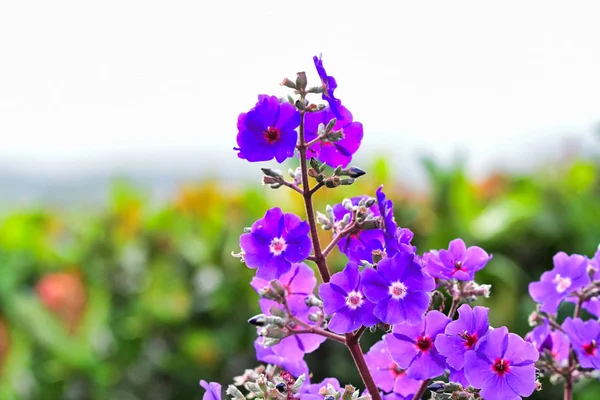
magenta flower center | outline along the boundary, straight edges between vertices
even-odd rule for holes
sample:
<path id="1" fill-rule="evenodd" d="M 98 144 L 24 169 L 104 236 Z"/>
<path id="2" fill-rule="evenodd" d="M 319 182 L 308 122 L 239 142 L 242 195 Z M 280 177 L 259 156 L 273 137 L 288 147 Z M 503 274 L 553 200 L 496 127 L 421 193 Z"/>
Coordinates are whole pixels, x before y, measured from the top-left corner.
<path id="1" fill-rule="evenodd" d="M 464 346 L 468 349 L 472 349 L 473 347 L 476 343 L 478 339 L 478 336 L 476 332 L 472 334 L 469 334 L 466 330 L 459 335 L 463 340 L 464 338 Z"/>
<path id="2" fill-rule="evenodd" d="M 557 274 L 553 280 L 552 282 L 556 284 L 556 289 L 557 293 L 562 293 L 566 291 L 571 285 L 571 279 L 568 277 L 563 277 L 562 278 L 560 274 Z"/>
<path id="3" fill-rule="evenodd" d="M 346 304 L 349 308 L 354 309 L 358 308 L 359 307 L 363 304 L 363 297 L 362 293 L 354 291 L 351 291 L 346 298 Z"/>
<path id="4" fill-rule="evenodd" d="M 594 356 L 596 355 L 597 343 L 595 340 L 590 341 L 592 342 L 583 345 L 583 349 L 586 354 L 590 356 Z"/>
<path id="5" fill-rule="evenodd" d="M 461 260 L 457 260 L 459 261 L 455 261 L 454 266 L 455 270 L 452 272 L 455 273 L 461 271 L 465 271 L 465 268 L 464 268 Z"/>
<path id="6" fill-rule="evenodd" d="M 500 358 L 496 358 L 492 366 L 492 370 L 497 374 L 501 376 L 502 376 L 510 371 L 509 362 L 510 361 Z"/>
<path id="7" fill-rule="evenodd" d="M 392 362 L 389 367 L 389 369 L 392 374 L 394 380 L 400 376 L 404 375 L 405 373 L 405 371 L 400 368 L 397 364 Z"/>
<path id="8" fill-rule="evenodd" d="M 270 245 L 270 252 L 277 256 L 281 254 L 285 250 L 287 246 L 284 239 L 282 238 L 273 238 Z"/>
<path id="9" fill-rule="evenodd" d="M 416 345 L 419 350 L 423 352 L 427 352 L 432 346 L 432 340 L 427 336 L 419 336 L 416 342 Z"/>
<path id="10" fill-rule="evenodd" d="M 278 128 L 269 126 L 265 131 L 264 134 L 265 140 L 270 144 L 277 142 L 280 138 L 280 132 Z"/>
<path id="11" fill-rule="evenodd" d="M 398 281 L 393 283 L 389 286 L 389 294 L 395 299 L 403 299 L 406 295 L 407 291 L 407 287 L 401 282 Z"/>

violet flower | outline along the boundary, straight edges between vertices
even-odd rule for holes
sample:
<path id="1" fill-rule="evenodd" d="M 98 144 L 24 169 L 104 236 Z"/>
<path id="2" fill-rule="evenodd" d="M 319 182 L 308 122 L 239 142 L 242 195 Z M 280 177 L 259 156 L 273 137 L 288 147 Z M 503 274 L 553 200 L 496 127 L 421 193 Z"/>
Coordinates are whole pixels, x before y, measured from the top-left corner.
<path id="1" fill-rule="evenodd" d="M 367 298 L 375 304 L 374 315 L 384 322 L 392 325 L 406 322 L 413 325 L 421 322 L 428 308 L 430 299 L 429 292 L 435 288 L 435 280 L 422 271 L 421 267 L 413 260 L 413 256 L 407 253 L 401 252 L 392 257 L 384 258 L 378 263 L 377 268 L 365 268 L 361 275 L 363 290 Z"/>
<path id="2" fill-rule="evenodd" d="M 600 323 L 596 320 L 589 320 L 585 322 L 579 318 L 573 319 L 569 317 L 563 322 L 562 326 L 572 345 L 573 349 L 577 355 L 578 361 L 582 368 L 587 368 L 600 369 L 600 351 L 598 348 L 600 341 Z"/>
<path id="3" fill-rule="evenodd" d="M 319 286 L 319 295 L 323 301 L 324 309 L 325 313 L 333 316 L 329 322 L 328 329 L 336 333 L 343 334 L 356 330 L 363 325 L 368 327 L 376 325 L 379 321 L 373 314 L 374 304 L 365 297 L 360 280 L 360 273 L 357 263 L 350 262 L 343 271 L 334 274 L 328 284 L 324 283 Z"/>
<path id="4" fill-rule="evenodd" d="M 341 106 L 341 101 L 335 97 L 334 92 L 337 87 L 337 83 L 334 77 L 328 75 L 323 65 L 322 58 L 322 54 L 318 57 L 316 56 L 312 57 L 318 74 L 321 80 L 324 90 L 322 95 L 322 99 L 327 101 L 333 113 L 336 117 L 340 118 L 340 114 L 339 110 Z"/>
<path id="5" fill-rule="evenodd" d="M 203 400 L 221 400 L 222 395 L 221 392 L 222 388 L 221 384 L 214 382 L 209 383 L 204 380 L 200 380 L 200 386 L 204 388 L 206 391 L 203 396 Z"/>
<path id="6" fill-rule="evenodd" d="M 464 387 L 462 388 L 466 388 L 470 385 L 468 381 L 464 372 L 464 369 L 457 370 L 448 365 L 449 375 L 448 379 L 450 383 L 451 382 L 458 383 Z"/>
<path id="7" fill-rule="evenodd" d="M 258 220 L 252 225 L 251 232 L 240 235 L 240 246 L 244 253 L 244 259 L 248 268 L 258 268 L 257 276 L 264 279 L 276 279 L 290 270 L 291 264 L 305 260 L 309 255 L 312 248 L 312 244 L 309 234 L 309 224 L 292 213 L 284 213 L 278 208 L 272 208 L 266 212 L 264 218 Z"/>
<path id="8" fill-rule="evenodd" d="M 523 396 L 527 397 L 532 394 L 536 387 L 536 372 L 535 363 L 540 355 L 533 345 L 515 334 L 509 333 L 507 327 L 499 327 L 491 330 L 478 344 L 475 350 L 468 350 L 465 354 L 465 374 L 468 381 L 472 386 L 481 389 L 481 395 L 487 400 L 516 400 Z"/>
<path id="9" fill-rule="evenodd" d="M 424 255 L 425 269 L 431 276 L 442 279 L 453 279 L 469 281 L 474 280 L 474 276 L 477 271 L 481 270 L 493 256 L 487 254 L 484 250 L 477 246 L 472 246 L 467 249 L 463 239 L 456 239 L 450 242 L 448 250 L 443 249 L 438 251 L 432 251 Z"/>
<path id="10" fill-rule="evenodd" d="M 422 380 L 432 378 L 440 375 L 445 371 L 446 360 L 437 350 L 434 342 L 438 334 L 442 333 L 451 319 L 438 311 L 429 311 L 422 322 L 417 325 L 399 324 L 394 326 L 391 334 L 387 334 L 384 338 L 387 348 L 390 353 L 392 358 L 401 368 L 406 369 L 406 373 L 409 378 Z"/>
<path id="11" fill-rule="evenodd" d="M 301 117 L 295 107 L 287 102 L 281 103 L 276 96 L 259 95 L 257 104 L 249 112 L 239 114 L 237 126 L 238 130 L 237 141 L 238 147 L 233 149 L 238 151 L 238 157 L 253 162 L 268 161 L 274 158 L 280 163 L 293 156 L 296 147 L 298 135 L 295 129 L 299 126 Z"/>
<path id="12" fill-rule="evenodd" d="M 342 130 L 342 139 L 335 141 L 320 140 L 307 149 L 307 156 L 317 158 L 322 162 L 334 168 L 341 166 L 344 168 L 349 164 L 353 156 L 359 148 L 363 137 L 363 125 L 359 122 L 353 121 L 353 116 L 344 106 L 340 105 L 338 111 L 339 115 L 337 117 L 331 108 L 327 108 L 321 111 L 316 112 L 306 113 L 304 125 L 305 133 L 305 140 L 309 142 L 317 138 L 319 125 L 322 124 L 325 126 L 335 117 L 338 119 L 332 129 L 334 131 Z"/>
<path id="13" fill-rule="evenodd" d="M 467 350 L 473 349 L 479 340 L 488 332 L 489 326 L 489 322 L 488 318 L 489 308 L 478 306 L 471 308 L 468 304 L 463 304 L 458 310 L 459 318 L 447 325 L 444 333 L 437 336 L 435 342 L 436 347 L 440 354 L 447 358 L 447 364 L 458 371 L 464 367 L 464 355 Z"/>
<path id="14" fill-rule="evenodd" d="M 588 262 L 585 256 L 574 254 L 570 256 L 563 252 L 559 252 L 553 257 L 554 267 L 551 271 L 547 271 L 542 274 L 539 282 L 533 282 L 529 284 L 529 292 L 532 298 L 537 302 L 541 304 L 540 310 L 547 313 L 552 314 L 556 313 L 560 302 L 566 298 L 571 293 L 588 285 L 590 281 L 587 271 Z"/>
<path id="15" fill-rule="evenodd" d="M 339 391 L 340 387 L 339 381 L 335 378 L 326 378 L 319 383 L 304 385 L 297 394 L 297 397 L 301 400 L 323 400 L 327 392 L 327 386 L 330 385 L 334 390 Z"/>
<path id="16" fill-rule="evenodd" d="M 410 243 L 414 235 L 413 232 L 406 228 L 399 228 L 395 222 L 393 204 L 391 200 L 387 199 L 382 186 L 380 186 L 375 193 L 380 214 L 382 216 L 384 225 L 383 230 L 383 234 L 385 246 L 385 252 L 390 258 L 400 251 L 404 251 L 412 254 L 416 252 L 416 247 L 411 245 Z"/>
<path id="17" fill-rule="evenodd" d="M 263 338 L 258 338 L 254 343 L 256 354 L 256 360 L 279 366 L 284 370 L 290 373 L 296 378 L 303 374 L 307 377 L 309 376 L 309 370 L 306 362 L 302 359 L 292 359 L 278 354 L 274 352 L 272 347 L 264 347 L 261 343 Z"/>
<path id="18" fill-rule="evenodd" d="M 420 387 L 421 381 L 409 378 L 404 370 L 399 367 L 392 359 L 384 340 L 380 340 L 371 347 L 369 351 L 365 354 L 365 359 L 370 370 L 375 383 L 379 389 L 386 393 L 393 392 L 398 395 L 405 396 L 414 395 Z"/>

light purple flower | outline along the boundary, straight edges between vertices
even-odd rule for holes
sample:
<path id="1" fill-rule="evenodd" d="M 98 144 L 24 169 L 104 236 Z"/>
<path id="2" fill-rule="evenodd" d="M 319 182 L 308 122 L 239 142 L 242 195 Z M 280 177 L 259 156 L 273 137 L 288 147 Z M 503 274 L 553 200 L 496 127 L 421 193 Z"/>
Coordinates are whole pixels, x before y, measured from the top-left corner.
<path id="1" fill-rule="evenodd" d="M 300 115 L 293 105 L 286 102 L 280 104 L 279 99 L 275 96 L 259 95 L 257 104 L 250 111 L 239 115 L 237 124 L 238 130 L 237 141 L 238 147 L 233 149 L 238 151 L 238 157 L 253 162 L 268 161 L 274 158 L 280 163 L 293 156 L 297 142 L 298 133 L 294 130 L 300 125 Z"/>
<path id="2" fill-rule="evenodd" d="M 428 293 L 435 288 L 435 280 L 421 270 L 420 264 L 415 263 L 411 254 L 401 252 L 392 257 L 383 259 L 377 264 L 377 269 L 365 268 L 361 275 L 363 290 L 367 298 L 376 305 L 374 311 L 375 316 L 384 322 L 392 325 L 406 322 L 413 325 L 421 322 L 429 305 L 430 298 Z"/>
<path id="3" fill-rule="evenodd" d="M 478 306 L 472 309 L 469 305 L 465 304 L 458 309 L 459 317 L 458 319 L 448 324 L 444 333 L 437 336 L 435 342 L 436 347 L 440 354 L 446 357 L 448 365 L 457 370 L 464 368 L 464 355 L 467 350 L 473 349 L 479 340 L 488 332 L 489 326 L 489 322 L 488 317 L 489 309 L 484 307 Z"/>
<path id="4" fill-rule="evenodd" d="M 457 370 L 448 365 L 449 375 L 449 382 L 453 382 L 458 383 L 464 387 L 462 388 L 466 388 L 470 385 L 468 381 L 464 372 L 464 369 Z"/>
<path id="5" fill-rule="evenodd" d="M 527 397 L 532 394 L 536 387 L 536 369 L 534 364 L 540 355 L 533 345 L 515 334 L 509 333 L 506 327 L 491 329 L 488 334 L 480 340 L 475 350 L 468 350 L 465 355 L 465 374 L 468 381 L 472 386 L 481 389 L 481 395 L 487 400 L 516 400 L 523 396 Z"/>
<path id="6" fill-rule="evenodd" d="M 384 225 L 383 232 L 385 251 L 388 257 L 391 257 L 400 251 L 404 251 L 412 254 L 416 252 L 416 247 L 411 245 L 410 243 L 414 235 L 413 232 L 406 228 L 402 228 L 398 227 L 395 221 L 393 204 L 391 200 L 387 199 L 382 186 L 380 186 L 375 193 L 380 214 L 382 216 Z"/>
<path id="7" fill-rule="evenodd" d="M 222 387 L 219 383 L 213 382 L 208 383 L 204 380 L 200 380 L 200 386 L 206 390 L 202 400 L 221 400 L 222 395 L 221 393 Z"/>
<path id="8" fill-rule="evenodd" d="M 312 247 L 312 243 L 309 234 L 309 226 L 307 222 L 303 221 L 297 216 L 291 213 L 284 213 L 278 208 L 272 208 L 266 212 L 264 218 L 258 220 L 252 225 L 251 232 L 240 235 L 240 246 L 244 253 L 244 259 L 248 268 L 258 268 L 257 276 L 264 279 L 276 279 L 290 270 L 291 264 L 305 260 L 309 255 Z"/>
<path id="9" fill-rule="evenodd" d="M 392 333 L 384 336 L 384 340 L 393 360 L 402 368 L 406 369 L 406 373 L 409 378 L 422 380 L 432 378 L 440 375 L 444 372 L 446 363 L 445 357 L 439 354 L 434 344 L 435 339 L 437 335 L 443 332 L 447 325 L 452 320 L 438 311 L 429 311 L 422 322 L 417 325 L 399 324 L 394 326 Z"/>
<path id="10" fill-rule="evenodd" d="M 335 378 L 325 378 L 322 382 L 313 384 L 305 384 L 300 390 L 296 396 L 301 400 L 323 400 L 327 392 L 327 386 L 330 385 L 335 389 L 333 390 L 340 391 L 340 386 L 339 381 Z"/>
<path id="11" fill-rule="evenodd" d="M 545 348 L 550 348 L 552 343 L 545 343 L 551 340 L 550 335 L 551 331 L 548 319 L 544 318 L 543 322 L 534 327 L 532 330 L 525 335 L 525 340 L 533 344 L 538 350 L 541 354 Z"/>
<path id="12" fill-rule="evenodd" d="M 324 91 L 322 95 L 322 99 L 327 101 L 335 116 L 339 117 L 340 114 L 339 109 L 341 106 L 341 101 L 335 97 L 334 92 L 337 87 L 337 83 L 334 77 L 328 75 L 323 65 L 322 58 L 322 54 L 318 57 L 316 56 L 312 57 L 318 74 L 322 82 L 323 88 L 324 86 Z"/>
<path id="13" fill-rule="evenodd" d="M 363 126 L 360 122 L 354 121 L 351 113 L 344 106 L 340 105 L 338 111 L 340 115 L 336 116 L 331 108 L 327 108 L 321 111 L 308 113 L 305 114 L 305 120 L 304 124 L 306 141 L 309 142 L 317 138 L 318 134 L 318 128 L 321 123 L 325 126 L 335 117 L 338 119 L 332 129 L 334 131 L 342 130 L 342 139 L 334 142 L 321 140 L 308 148 L 307 156 L 317 158 L 322 162 L 334 168 L 341 166 L 344 168 L 349 164 L 353 156 L 359 148 L 363 137 Z"/>
<path id="14" fill-rule="evenodd" d="M 276 354 L 271 347 L 264 347 L 261 343 L 264 338 L 258 338 L 254 343 L 256 354 L 256 360 L 279 366 L 284 370 L 290 373 L 297 378 L 304 373 L 308 380 L 309 370 L 306 362 L 302 359 L 292 359 Z"/>
<path id="15" fill-rule="evenodd" d="M 387 393 L 392 391 L 398 395 L 403 396 L 414 395 L 420 387 L 421 381 L 408 378 L 406 372 L 397 365 L 392 359 L 384 340 L 380 340 L 371 347 L 369 351 L 365 354 L 365 359 L 371 372 L 373 378 L 378 388 Z"/>
<path id="16" fill-rule="evenodd" d="M 333 316 L 329 322 L 328 328 L 335 333 L 343 334 L 356 330 L 362 325 L 369 327 L 376 325 L 379 321 L 373 314 L 374 304 L 365 297 L 360 280 L 360 272 L 357 263 L 350 262 L 343 271 L 334 274 L 329 283 L 324 283 L 319 286 L 319 295 L 323 301 L 325 314 Z"/>
<path id="17" fill-rule="evenodd" d="M 587 268 L 588 262 L 585 256 L 574 254 L 570 256 L 563 252 L 559 252 L 553 257 L 554 267 L 551 271 L 547 271 L 542 274 L 540 282 L 533 282 L 529 284 L 529 292 L 532 298 L 537 302 L 541 304 L 540 310 L 547 313 L 552 314 L 556 313 L 560 302 L 573 292 L 584 287 L 591 282 L 587 273 Z"/>
<path id="18" fill-rule="evenodd" d="M 596 320 L 589 320 L 585 322 L 579 318 L 573 319 L 569 317 L 563 322 L 562 326 L 572 345 L 573 349 L 577 355 L 579 363 L 583 368 L 589 368 L 600 369 L 600 351 L 598 348 L 600 341 L 600 323 Z"/>
<path id="19" fill-rule="evenodd" d="M 317 281 L 315 277 L 313 269 L 303 263 L 292 264 L 292 268 L 278 279 L 285 291 L 285 298 L 289 306 L 294 314 L 305 314 L 308 307 L 305 303 L 306 297 L 313 293 Z M 270 281 L 255 276 L 251 281 L 251 285 L 257 292 L 262 289 L 266 289 L 270 287 Z M 265 306 L 270 307 L 279 305 L 274 301 L 263 299 Z"/>
<path id="20" fill-rule="evenodd" d="M 487 254 L 484 250 L 477 246 L 472 246 L 467 249 L 463 239 L 456 239 L 450 242 L 448 250 L 443 249 L 438 251 L 433 250 L 424 255 L 425 269 L 431 276 L 442 279 L 453 279 L 469 281 L 474 279 L 475 273 L 483 268 L 493 256 Z"/>

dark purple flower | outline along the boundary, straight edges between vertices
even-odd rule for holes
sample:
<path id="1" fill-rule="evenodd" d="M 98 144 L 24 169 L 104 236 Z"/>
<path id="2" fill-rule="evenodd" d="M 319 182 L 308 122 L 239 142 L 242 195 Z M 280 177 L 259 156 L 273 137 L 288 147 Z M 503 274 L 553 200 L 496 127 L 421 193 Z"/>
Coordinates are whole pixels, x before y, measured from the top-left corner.
<path id="1" fill-rule="evenodd" d="M 532 394 L 536 387 L 536 369 L 534 364 L 540 355 L 533 345 L 515 334 L 509 333 L 506 327 L 491 329 L 488 334 L 480 340 L 475 350 L 468 350 L 465 355 L 465 374 L 469 383 L 476 388 L 480 388 L 482 396 L 487 400 L 500 400 L 519 399 L 521 395 L 526 397 Z"/>
<path id="2" fill-rule="evenodd" d="M 328 75 L 323 65 L 321 54 L 319 57 L 315 56 L 313 58 L 314 63 L 318 74 L 321 80 L 324 90 L 322 95 L 322 99 L 327 101 L 335 116 L 339 118 L 339 111 L 338 111 L 341 106 L 341 101 L 335 97 L 334 92 L 337 87 L 337 83 L 334 77 Z"/>
<path id="3" fill-rule="evenodd" d="M 370 229 L 368 230 L 361 230 L 357 233 L 343 237 L 338 243 L 338 247 L 340 251 L 348 256 L 349 260 L 358 263 L 362 260 L 372 262 L 372 251 L 376 249 L 381 249 L 384 242 L 382 229 Z M 343 220 L 346 214 L 352 213 L 346 209 L 342 204 L 337 204 L 333 206 L 334 222 L 338 222 Z M 362 199 L 368 198 L 367 196 L 358 196 L 350 199 L 352 205 L 357 206 Z M 380 216 L 377 205 L 373 205 L 368 209 L 371 214 L 376 217 Z"/>
<path id="4" fill-rule="evenodd" d="M 379 342 L 375 343 L 365 355 L 365 358 L 374 380 L 378 388 L 387 393 L 391 391 L 401 396 L 408 396 L 416 393 L 420 386 L 421 381 L 408 378 L 405 371 L 398 366 L 392 359 L 384 340 L 380 340 Z"/>
<path id="5" fill-rule="evenodd" d="M 432 378 L 440 375 L 444 372 L 446 363 L 445 358 L 439 354 L 434 344 L 435 339 L 438 334 L 443 333 L 447 325 L 452 320 L 438 311 L 429 311 L 423 321 L 417 325 L 400 324 L 394 326 L 392 333 L 384 336 L 384 340 L 393 360 L 402 368 L 406 369 L 406 373 L 409 378 L 422 380 Z"/>
<path id="6" fill-rule="evenodd" d="M 448 250 L 431 251 L 424 256 L 425 269 L 431 276 L 442 279 L 473 280 L 475 273 L 483 268 L 492 257 L 479 247 L 473 245 L 467 249 L 463 239 L 456 239 L 450 242 Z"/>
<path id="7" fill-rule="evenodd" d="M 220 384 L 215 382 L 211 382 L 209 383 L 203 380 L 200 380 L 200 386 L 204 388 L 206 391 L 203 397 L 203 400 L 221 400 L 222 395 L 221 394 L 221 388 L 222 388 Z"/>
<path id="8" fill-rule="evenodd" d="M 489 322 L 488 317 L 489 309 L 484 307 L 478 306 L 472 309 L 469 305 L 465 304 L 458 309 L 459 317 L 458 319 L 448 324 L 444 333 L 437 336 L 435 343 L 436 347 L 440 354 L 446 357 L 448 365 L 457 370 L 464 368 L 464 355 L 467 350 L 473 349 L 479 340 L 488 332 L 489 326 Z"/>
<path id="9" fill-rule="evenodd" d="M 570 256 L 563 252 L 559 252 L 553 257 L 554 267 L 551 271 L 547 271 L 542 274 L 539 282 L 533 282 L 529 284 L 529 292 L 532 298 L 537 302 L 541 304 L 540 310 L 547 313 L 553 314 L 557 312 L 560 302 L 573 292 L 584 287 L 590 283 L 590 281 L 587 271 L 588 262 L 585 256 L 574 254 Z"/>
<path id="10" fill-rule="evenodd" d="M 600 351 L 598 348 L 600 341 L 600 323 L 596 320 L 589 320 L 585 322 L 579 318 L 573 319 L 569 317 L 563 322 L 562 326 L 572 345 L 573 349 L 577 355 L 579 363 L 583 368 L 589 368 L 600 369 Z"/>
<path id="11" fill-rule="evenodd" d="M 272 208 L 266 212 L 265 216 L 254 223 L 249 233 L 245 233 L 240 236 L 240 246 L 244 253 L 244 259 L 248 268 L 258 268 L 257 276 L 264 279 L 275 279 L 286 273 L 291 268 L 291 264 L 305 260 L 309 255 L 312 247 L 312 243 L 309 234 L 309 224 L 292 213 L 284 213 L 278 208 Z"/>
<path id="12" fill-rule="evenodd" d="M 285 290 L 285 298 L 290 308 L 294 314 L 305 314 L 308 307 L 305 303 L 305 298 L 312 293 L 316 285 L 316 280 L 313 269 L 302 262 L 297 264 L 293 264 L 290 270 L 284 274 L 278 279 Z M 270 281 L 258 277 L 254 277 L 251 282 L 251 286 L 258 292 L 261 289 L 266 289 L 270 287 Z M 274 301 L 263 299 L 266 307 L 277 306 L 279 305 Z"/>
<path id="13" fill-rule="evenodd" d="M 328 387 L 329 384 L 335 391 L 340 391 L 340 386 L 339 381 L 335 378 L 325 378 L 322 382 L 313 384 L 305 384 L 300 390 L 296 396 L 301 400 L 323 400 L 327 393 Z"/>
<path id="14" fill-rule="evenodd" d="M 273 351 L 272 347 L 265 347 L 259 342 L 262 342 L 262 338 L 258 338 L 254 343 L 256 354 L 256 360 L 279 366 L 284 370 L 296 377 L 298 377 L 303 374 L 308 378 L 309 374 L 309 370 L 306 362 L 302 359 L 298 359 L 294 360 L 277 354 Z"/>
<path id="15" fill-rule="evenodd" d="M 337 119 L 332 131 L 342 130 L 342 139 L 333 142 L 322 140 L 309 147 L 306 155 L 317 158 L 324 163 L 334 168 L 338 166 L 346 167 L 350 162 L 360 145 L 363 137 L 363 125 L 359 122 L 353 121 L 353 116 L 344 106 L 340 105 L 337 116 L 330 107 L 321 111 L 308 113 L 305 114 L 305 120 L 304 124 L 306 141 L 310 142 L 318 137 L 318 132 L 319 124 L 326 126 L 335 116 Z"/>
<path id="16" fill-rule="evenodd" d="M 395 221 L 394 214 L 393 204 L 391 200 L 387 199 L 382 186 L 377 189 L 376 194 L 377 202 L 380 214 L 382 216 L 384 225 L 383 230 L 383 234 L 385 246 L 385 252 L 390 258 L 400 251 L 404 251 L 412 254 L 416 252 L 416 247 L 411 245 L 410 243 L 414 235 L 409 229 L 398 227 Z"/>
<path id="17" fill-rule="evenodd" d="M 525 340 L 533 344 L 541 354 L 545 348 L 551 348 L 551 331 L 548 319 L 544 318 L 543 322 L 533 328 L 530 332 L 525 335 Z"/>
<path id="18" fill-rule="evenodd" d="M 295 129 L 300 125 L 300 115 L 293 105 L 286 102 L 280 103 L 279 99 L 275 96 L 259 95 L 257 104 L 249 112 L 239 114 L 237 126 L 238 130 L 237 141 L 238 147 L 233 149 L 238 151 L 238 157 L 253 162 L 268 161 L 274 158 L 280 163 L 293 156 L 297 142 L 297 133 Z"/>
<path id="19" fill-rule="evenodd" d="M 350 262 L 342 272 L 335 273 L 331 278 L 330 283 L 324 283 L 319 286 L 319 295 L 323 301 L 325 314 L 333 316 L 329 322 L 328 328 L 335 333 L 343 334 L 356 330 L 362 325 L 369 327 L 376 325 L 379 321 L 373 314 L 374 304 L 365 297 L 360 280 L 360 273 L 357 263 Z"/>
<path id="20" fill-rule="evenodd" d="M 421 266 L 413 261 L 413 256 L 407 253 L 401 252 L 392 257 L 384 258 L 377 264 L 377 269 L 365 268 L 361 275 L 363 290 L 367 298 L 375 304 L 374 315 L 384 322 L 392 325 L 406 322 L 414 325 L 422 321 L 429 304 L 430 298 L 428 293 L 435 288 L 435 280 L 421 270 Z"/>

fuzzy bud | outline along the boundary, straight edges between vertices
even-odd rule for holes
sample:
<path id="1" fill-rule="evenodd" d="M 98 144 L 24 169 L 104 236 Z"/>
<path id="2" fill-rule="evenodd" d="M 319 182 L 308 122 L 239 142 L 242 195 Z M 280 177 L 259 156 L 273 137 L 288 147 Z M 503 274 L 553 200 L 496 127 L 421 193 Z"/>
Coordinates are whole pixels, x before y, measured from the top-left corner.
<path id="1" fill-rule="evenodd" d="M 292 81 L 287 78 L 284 78 L 282 82 L 280 84 L 281 86 L 285 86 L 292 89 L 296 89 L 296 84 Z"/>
<path id="2" fill-rule="evenodd" d="M 343 207 L 347 210 L 349 211 L 353 211 L 354 210 L 354 206 L 351 201 L 350 199 L 344 199 L 342 202 Z"/>
<path id="3" fill-rule="evenodd" d="M 266 323 L 266 317 L 264 314 L 260 314 L 255 316 L 254 316 L 249 319 L 248 318 L 248 323 L 253 325 L 261 327 L 265 325 Z"/>
<path id="4" fill-rule="evenodd" d="M 338 119 L 334 118 L 332 119 L 331 119 L 325 128 L 325 132 L 326 134 L 330 133 L 337 122 L 337 120 Z"/>
<path id="5" fill-rule="evenodd" d="M 263 397 L 264 392 L 261 389 L 257 383 L 253 382 L 246 382 L 244 385 L 244 386 L 247 390 L 256 394 L 258 398 L 259 397 Z"/>
<path id="6" fill-rule="evenodd" d="M 267 176 L 275 178 L 283 178 L 283 176 L 279 170 L 274 170 L 270 168 L 261 168 L 261 170 L 265 176 Z"/>
<path id="7" fill-rule="evenodd" d="M 321 308 L 323 307 L 323 301 L 311 294 L 305 298 L 305 304 L 310 307 L 315 306 Z"/>
<path id="8" fill-rule="evenodd" d="M 293 393 L 297 393 L 303 385 L 306 379 L 306 375 L 304 373 L 297 378 L 295 382 L 291 387 L 291 389 Z"/>
<path id="9" fill-rule="evenodd" d="M 230 396 L 234 400 L 245 400 L 245 396 L 243 395 L 241 391 L 240 391 L 233 385 L 229 385 L 226 391 L 226 394 Z"/>
<path id="10" fill-rule="evenodd" d="M 352 400 L 353 396 L 356 391 L 355 387 L 351 385 L 347 385 L 346 384 L 345 389 L 342 395 L 342 400 Z"/>
<path id="11" fill-rule="evenodd" d="M 341 185 L 342 184 L 342 180 L 337 176 L 334 175 L 329 179 L 325 181 L 325 186 L 328 188 L 335 188 Z"/>
<path id="12" fill-rule="evenodd" d="M 298 90 L 303 91 L 306 89 L 307 84 L 307 80 L 306 73 L 304 72 L 299 72 L 298 71 L 295 85 Z"/>
<path id="13" fill-rule="evenodd" d="M 279 280 L 275 279 L 269 282 L 272 288 L 275 292 L 275 293 L 281 297 L 284 297 L 285 295 L 285 289 Z"/>

